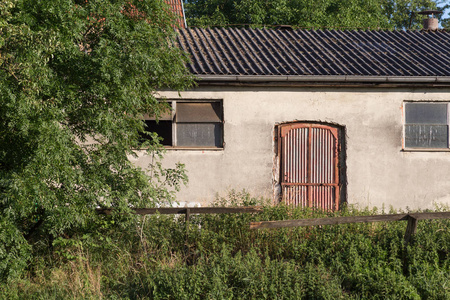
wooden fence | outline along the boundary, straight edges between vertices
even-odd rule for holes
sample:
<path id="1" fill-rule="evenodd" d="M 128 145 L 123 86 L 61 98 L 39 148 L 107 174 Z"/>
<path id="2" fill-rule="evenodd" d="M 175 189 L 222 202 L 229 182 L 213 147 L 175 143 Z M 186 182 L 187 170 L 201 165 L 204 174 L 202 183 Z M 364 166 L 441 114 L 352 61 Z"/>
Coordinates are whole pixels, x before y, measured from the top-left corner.
<path id="1" fill-rule="evenodd" d="M 133 209 L 134 213 L 140 215 L 157 214 L 185 214 L 188 219 L 190 214 L 211 214 L 244 213 L 255 213 L 262 212 L 262 206 L 252 206 L 250 207 L 192 207 L 170 208 L 139 208 Z M 112 213 L 113 209 L 109 208 L 98 208 L 97 213 L 109 215 Z"/>
<path id="2" fill-rule="evenodd" d="M 189 257 L 190 248 L 189 247 L 189 220 L 191 214 L 219 214 L 242 213 L 258 213 L 263 211 L 261 206 L 253 206 L 249 207 L 194 207 L 172 208 L 139 208 L 133 209 L 134 213 L 139 215 L 158 214 L 184 214 L 186 222 L 185 221 L 186 233 L 186 243 L 185 243 L 187 255 L 185 256 Z M 103 208 L 97 209 L 97 213 L 102 214 L 110 215 L 114 209 L 108 208 Z"/>
<path id="3" fill-rule="evenodd" d="M 449 219 L 450 219 L 450 212 L 433 212 L 429 213 L 417 213 L 397 214 L 362 216 L 336 217 L 323 218 L 305 219 L 294 220 L 272 221 L 250 222 L 250 229 L 282 228 L 287 227 L 314 226 L 321 225 L 331 225 L 355 223 L 387 222 L 394 221 L 408 221 L 404 239 L 407 244 L 410 241 L 413 234 L 415 234 L 418 220 Z"/>
<path id="4" fill-rule="evenodd" d="M 360 216 L 338 217 L 317 218 L 293 220 L 271 221 L 250 222 L 250 229 L 261 229 L 278 228 L 308 226 L 333 225 L 355 223 L 390 222 L 393 221 L 408 221 L 404 239 L 407 244 L 415 233 L 417 228 L 417 223 L 419 220 L 450 219 L 450 212 L 426 212 L 424 213 L 414 213 L 394 214 L 378 215 Z M 189 220 L 191 214 L 218 214 L 241 213 L 259 213 L 263 211 L 262 206 L 253 206 L 249 207 L 203 207 L 163 208 L 137 208 L 132 210 L 138 215 L 159 214 L 184 214 L 186 219 L 186 241 L 188 240 L 189 232 Z M 110 215 L 114 209 L 97 209 L 97 213 Z"/>
<path id="5" fill-rule="evenodd" d="M 157 214 L 184 214 L 186 219 L 186 236 L 188 236 L 189 220 L 191 214 L 218 214 L 241 213 L 257 213 L 262 212 L 262 206 L 252 206 L 250 207 L 193 207 L 171 208 L 139 208 L 133 209 L 134 213 L 140 215 Z M 104 208 L 102 209 L 97 209 L 97 213 L 103 214 L 110 215 L 114 209 L 108 208 Z"/>
<path id="6" fill-rule="evenodd" d="M 188 237 L 189 220 L 191 214 L 218 214 L 241 213 L 257 213 L 262 212 L 262 206 L 252 206 L 250 207 L 193 207 L 171 208 L 139 208 L 133 209 L 134 213 L 140 215 L 157 214 L 184 214 L 186 219 L 186 234 Z M 96 210 L 99 214 L 103 214 L 110 215 L 114 209 L 108 208 L 100 208 Z"/>

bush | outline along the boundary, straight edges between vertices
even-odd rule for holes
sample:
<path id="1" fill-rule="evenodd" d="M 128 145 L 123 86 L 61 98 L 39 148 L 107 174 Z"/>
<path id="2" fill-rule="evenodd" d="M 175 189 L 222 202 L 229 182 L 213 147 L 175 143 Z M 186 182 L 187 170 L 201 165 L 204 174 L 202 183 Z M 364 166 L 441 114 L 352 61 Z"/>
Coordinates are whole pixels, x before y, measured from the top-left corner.
<path id="1" fill-rule="evenodd" d="M 21 233 L 7 217 L 0 216 L 0 282 L 14 279 L 21 275 L 27 264 L 30 258 L 30 252 L 31 248 Z"/>
<path id="2" fill-rule="evenodd" d="M 264 230 L 249 230 L 250 221 L 293 219 L 345 215 L 377 214 L 377 210 L 356 210 L 351 208 L 338 212 L 322 212 L 305 209 L 297 209 L 280 205 L 264 207 L 263 212 L 258 214 L 225 214 L 191 215 L 187 237 L 184 217 L 161 215 L 138 217 L 124 223 L 109 217 L 101 217 L 102 221 L 88 231 L 75 233 L 71 238 L 61 238 L 54 241 L 53 250 L 33 259 L 28 275 L 3 286 L 5 298 L 57 298 L 67 295 L 76 299 L 92 298 L 133 299 L 369 299 L 448 299 L 450 295 L 448 274 L 450 270 L 450 254 L 449 220 L 419 221 L 417 234 L 408 247 L 404 246 L 403 237 L 407 222 L 345 224 L 330 226 L 318 226 Z M 216 205 L 249 203 L 258 204 L 262 200 L 251 198 L 247 193 L 233 193 L 229 199 L 219 197 Z"/>

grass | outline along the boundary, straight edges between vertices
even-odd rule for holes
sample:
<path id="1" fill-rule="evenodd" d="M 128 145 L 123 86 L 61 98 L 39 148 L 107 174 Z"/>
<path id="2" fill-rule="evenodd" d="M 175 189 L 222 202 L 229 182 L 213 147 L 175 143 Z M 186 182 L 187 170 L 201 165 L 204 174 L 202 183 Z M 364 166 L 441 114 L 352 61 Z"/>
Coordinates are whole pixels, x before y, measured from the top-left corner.
<path id="1" fill-rule="evenodd" d="M 57 238 L 49 248 L 35 246 L 35 253 L 26 273 L 21 277 L 0 286 L 0 299 L 368 299 L 450 299 L 450 222 L 446 220 L 419 221 L 416 236 L 407 248 L 402 241 L 407 222 L 347 224 L 330 226 L 289 228 L 266 230 L 249 230 L 249 221 L 294 219 L 342 215 L 361 215 L 380 214 L 378 210 L 362 210 L 346 209 L 336 214 L 278 206 L 266 206 L 261 214 L 211 215 L 193 215 L 190 220 L 189 239 L 186 244 L 185 219 L 161 215 L 138 217 L 124 224 L 107 217 L 90 230 L 75 233 L 69 238 Z M 216 205 L 254 205 L 263 202 L 244 193 L 232 192 L 229 197 L 218 199 Z"/>

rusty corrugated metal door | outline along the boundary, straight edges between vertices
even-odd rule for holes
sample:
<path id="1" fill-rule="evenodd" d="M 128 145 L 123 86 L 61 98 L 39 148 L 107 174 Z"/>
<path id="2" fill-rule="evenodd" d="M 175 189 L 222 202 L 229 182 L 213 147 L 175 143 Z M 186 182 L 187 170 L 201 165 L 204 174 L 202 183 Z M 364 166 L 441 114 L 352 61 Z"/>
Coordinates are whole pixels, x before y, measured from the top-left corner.
<path id="1" fill-rule="evenodd" d="M 339 210 L 339 148 L 338 129 L 334 127 L 318 124 L 295 123 L 280 126 L 279 135 L 279 149 L 281 156 L 281 175 L 282 197 L 283 201 L 287 204 L 302 207 L 311 207 L 320 208 L 326 210 Z"/>

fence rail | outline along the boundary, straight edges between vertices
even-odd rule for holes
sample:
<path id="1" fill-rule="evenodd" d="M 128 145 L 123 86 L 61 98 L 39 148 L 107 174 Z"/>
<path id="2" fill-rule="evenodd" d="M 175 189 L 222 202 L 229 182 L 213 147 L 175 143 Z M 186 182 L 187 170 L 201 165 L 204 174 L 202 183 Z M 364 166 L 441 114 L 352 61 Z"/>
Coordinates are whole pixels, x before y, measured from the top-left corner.
<path id="1" fill-rule="evenodd" d="M 253 206 L 249 207 L 190 207 L 172 208 L 174 207 L 166 208 L 137 208 L 133 209 L 134 213 L 140 215 L 157 214 L 155 213 L 164 214 L 186 214 L 184 215 L 193 214 L 209 214 L 246 213 L 257 213 L 262 212 L 262 206 Z M 110 208 L 101 208 L 97 209 L 97 213 L 111 215 L 114 209 Z"/>
<path id="2" fill-rule="evenodd" d="M 450 212 L 426 212 L 422 213 L 412 213 L 396 214 L 378 215 L 360 216 L 338 217 L 317 218 L 292 220 L 250 222 L 250 229 L 260 229 L 279 228 L 309 226 L 332 225 L 358 223 L 388 222 L 395 221 L 408 221 L 404 239 L 407 244 L 415 233 L 417 228 L 417 221 L 421 220 L 450 219 Z M 162 208 L 137 208 L 133 209 L 134 213 L 139 215 L 160 214 L 184 214 L 186 217 L 186 238 L 188 238 L 189 219 L 191 214 L 219 214 L 242 213 L 259 213 L 263 211 L 263 206 L 251 206 L 249 207 L 202 207 Z M 100 214 L 104 214 L 109 215 L 113 213 L 114 208 L 100 208 L 96 210 Z"/>
<path id="3" fill-rule="evenodd" d="M 249 207 L 192 207 L 172 208 L 174 207 L 166 208 L 138 208 L 132 209 L 134 213 L 139 215 L 160 214 L 184 214 L 185 216 L 186 240 L 185 244 L 186 250 L 186 256 L 189 257 L 190 255 L 189 240 L 189 220 L 191 214 L 220 214 L 243 213 L 259 213 L 263 211 L 262 206 L 253 206 Z M 112 208 L 99 208 L 96 212 L 100 214 L 111 215 L 114 209 Z"/>
<path id="4" fill-rule="evenodd" d="M 409 242 L 416 231 L 418 220 L 449 219 L 450 219 L 450 212 L 433 212 L 429 213 L 415 213 L 382 215 L 362 216 L 339 217 L 304 219 L 294 220 L 272 221 L 250 222 L 250 229 L 259 229 L 276 228 L 293 227 L 310 226 L 346 224 L 355 223 L 389 222 L 394 221 L 408 221 L 407 227 L 404 238 L 405 242 Z"/>

